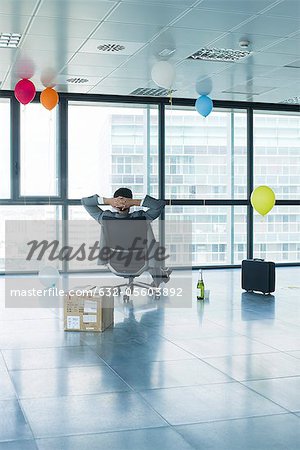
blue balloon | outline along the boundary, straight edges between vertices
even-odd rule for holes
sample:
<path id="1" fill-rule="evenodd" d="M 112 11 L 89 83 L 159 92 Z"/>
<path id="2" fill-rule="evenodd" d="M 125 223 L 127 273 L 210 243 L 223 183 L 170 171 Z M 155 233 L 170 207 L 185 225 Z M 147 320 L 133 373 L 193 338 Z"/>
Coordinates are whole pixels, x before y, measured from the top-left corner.
<path id="1" fill-rule="evenodd" d="M 196 100 L 195 107 L 198 113 L 204 117 L 207 117 L 211 112 L 213 108 L 213 103 L 209 96 L 204 95 L 202 96 L 201 96 Z"/>

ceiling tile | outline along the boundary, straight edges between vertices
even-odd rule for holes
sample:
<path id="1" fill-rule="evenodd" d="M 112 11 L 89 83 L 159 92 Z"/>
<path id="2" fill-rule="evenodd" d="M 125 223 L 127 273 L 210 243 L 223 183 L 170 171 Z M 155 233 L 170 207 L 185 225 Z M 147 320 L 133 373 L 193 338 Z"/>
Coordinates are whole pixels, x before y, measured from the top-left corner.
<path id="1" fill-rule="evenodd" d="M 88 76 L 86 77 L 93 76 L 105 77 L 114 69 L 111 67 L 105 67 L 89 66 L 81 65 L 83 66 L 70 64 L 65 67 L 64 68 L 61 72 L 63 74 L 75 74 L 78 76 Z"/>
<path id="2" fill-rule="evenodd" d="M 23 34 L 28 23 L 30 19 L 30 16 L 12 15 L 10 15 L 0 14 L 0 31 L 3 33 L 16 33 Z"/>
<path id="3" fill-rule="evenodd" d="M 207 10 L 193 9 L 185 15 L 173 25 L 177 27 L 192 28 L 199 30 L 216 30 L 226 32 L 230 31 L 230 29 L 238 25 L 251 17 L 250 15 L 237 13 L 223 12 L 219 12 L 211 11 Z"/>
<path id="4" fill-rule="evenodd" d="M 128 56 L 116 55 L 108 55 L 89 53 L 76 53 L 76 54 L 69 63 L 73 65 L 86 66 L 106 67 L 115 68 L 128 59 Z"/>
<path id="5" fill-rule="evenodd" d="M 247 58 L 247 65 L 251 65 L 253 64 L 258 65 L 262 65 L 279 66 L 277 67 L 283 66 L 294 61 L 295 61 L 295 57 L 293 55 L 285 54 L 274 53 L 264 52 L 259 52 L 261 53 L 256 53 L 252 55 Z M 236 62 L 239 64 L 243 64 L 243 60 Z"/>
<path id="6" fill-rule="evenodd" d="M 275 0 L 252 0 L 248 1 L 234 0 L 203 0 L 200 4 L 195 7 L 198 8 L 204 8 L 213 10 L 238 12 L 248 14 L 256 14 L 261 11 L 273 4 Z"/>
<path id="7" fill-rule="evenodd" d="M 0 48 L 0 70 L 3 71 L 7 70 L 9 66 L 13 61 L 15 57 L 18 50 L 16 49 L 4 48 Z"/>
<path id="8" fill-rule="evenodd" d="M 221 48 L 241 49 L 239 45 L 241 38 L 248 40 L 250 42 L 249 49 L 251 51 L 258 51 L 270 44 L 274 43 L 274 37 L 272 36 L 256 35 L 252 33 L 243 33 L 245 34 L 231 32 L 221 37 L 214 42 L 214 46 Z"/>
<path id="9" fill-rule="evenodd" d="M 37 35 L 52 36 L 60 42 L 67 38 L 78 37 L 87 38 L 88 36 L 94 29 L 98 25 L 97 21 L 76 20 L 70 19 L 54 18 L 44 17 L 35 17 L 29 31 L 30 35 Z"/>
<path id="10" fill-rule="evenodd" d="M 90 91 L 93 87 L 93 85 L 84 85 L 86 84 L 80 85 L 61 84 L 60 84 L 55 87 L 58 92 L 62 92 L 79 93 L 86 93 Z"/>
<path id="11" fill-rule="evenodd" d="M 275 88 L 271 85 L 265 86 L 257 86 L 252 80 L 244 84 L 241 84 L 235 85 L 229 89 L 228 88 L 223 91 L 228 94 L 230 90 L 232 94 L 233 93 L 240 94 L 244 94 L 259 95 L 270 91 Z"/>
<path id="12" fill-rule="evenodd" d="M 38 0 L 1 0 L 0 5 L 0 14 L 6 14 L 19 15 L 31 15 Z"/>
<path id="13" fill-rule="evenodd" d="M 163 0 L 163 4 L 165 5 L 179 7 L 189 7 L 193 5 L 194 4 L 196 0 Z M 154 5 L 160 4 L 161 6 L 162 1 L 160 0 L 142 0 L 143 3 L 150 4 L 156 4 Z M 141 3 L 141 0 L 121 0 L 125 3 Z"/>
<path id="14" fill-rule="evenodd" d="M 268 47 L 268 51 L 276 53 L 281 53 L 285 54 L 285 53 L 293 55 L 300 56 L 300 34 L 295 35 L 292 39 L 286 39 L 276 43 L 272 46 Z"/>
<path id="15" fill-rule="evenodd" d="M 56 51 L 57 49 L 64 50 L 69 53 L 74 52 L 83 44 L 85 38 L 70 38 L 67 36 L 62 42 L 58 40 L 54 39 L 49 39 L 49 36 L 45 36 L 33 35 L 27 34 L 21 46 L 22 50 L 25 50 L 29 52 L 35 52 L 36 50 L 51 51 Z"/>
<path id="16" fill-rule="evenodd" d="M 92 36 L 93 39 L 98 39 L 123 40 L 129 42 L 146 42 L 153 36 L 158 33 L 161 29 L 161 27 L 154 25 L 143 25 L 127 23 L 121 23 L 108 21 L 104 21 Z"/>
<path id="17" fill-rule="evenodd" d="M 73 54 L 72 53 L 64 52 L 61 48 L 54 51 L 35 51 L 33 55 L 31 52 L 27 52 L 23 51 L 18 54 L 18 57 L 13 67 L 13 73 L 19 73 L 20 70 L 22 70 L 22 66 L 28 67 L 30 64 L 33 68 L 33 72 L 34 71 L 39 74 L 47 68 L 51 68 L 54 72 L 58 73 L 69 60 Z"/>
<path id="18" fill-rule="evenodd" d="M 146 4 L 121 3 L 114 12 L 110 15 L 109 20 L 115 22 L 130 23 L 137 24 L 135 23 L 141 24 L 166 25 L 173 20 L 180 14 L 184 11 L 184 7 L 180 8 L 163 6 L 160 4 L 158 5 Z"/>
<path id="19" fill-rule="evenodd" d="M 179 48 L 183 45 L 189 45 L 193 44 L 198 48 L 205 46 L 219 37 L 223 35 L 223 33 L 218 31 L 214 31 L 202 30 L 201 32 L 197 31 L 199 30 L 176 27 L 169 27 L 166 31 L 162 33 L 156 38 L 154 42 L 159 43 L 161 47 L 169 47 Z"/>
<path id="20" fill-rule="evenodd" d="M 114 5 L 115 3 L 111 1 L 91 0 L 48 0 L 44 0 L 41 7 L 38 12 L 38 16 L 54 17 L 65 18 L 80 19 L 85 20 L 95 20 L 99 21 L 103 19 L 103 18 Z"/>
<path id="21" fill-rule="evenodd" d="M 266 13 L 269 15 L 275 15 L 281 17 L 300 18 L 300 4 L 299 0 L 284 0 L 283 2 L 272 8 Z"/>
<path id="22" fill-rule="evenodd" d="M 246 24 L 243 25 L 234 31 L 242 33 L 249 33 L 267 35 L 273 36 L 284 37 L 299 30 L 300 30 L 300 21 L 296 19 L 291 19 L 282 17 L 278 17 L 268 16 L 264 14 L 264 15 L 256 17 Z"/>
<path id="23" fill-rule="evenodd" d="M 300 79 L 300 69 L 296 68 L 283 67 L 279 68 L 277 68 L 271 72 L 271 75 L 272 77 L 282 79 L 282 80 L 287 82 L 287 80 L 294 80 L 296 81 Z"/>

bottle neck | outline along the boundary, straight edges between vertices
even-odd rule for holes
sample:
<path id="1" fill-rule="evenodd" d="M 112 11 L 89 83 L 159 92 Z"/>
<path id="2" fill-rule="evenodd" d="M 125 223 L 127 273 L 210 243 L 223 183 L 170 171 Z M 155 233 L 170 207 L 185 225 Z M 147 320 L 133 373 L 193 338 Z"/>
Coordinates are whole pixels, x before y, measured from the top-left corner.
<path id="1" fill-rule="evenodd" d="M 204 281 L 203 280 L 202 270 L 199 270 L 198 280 L 200 281 Z"/>

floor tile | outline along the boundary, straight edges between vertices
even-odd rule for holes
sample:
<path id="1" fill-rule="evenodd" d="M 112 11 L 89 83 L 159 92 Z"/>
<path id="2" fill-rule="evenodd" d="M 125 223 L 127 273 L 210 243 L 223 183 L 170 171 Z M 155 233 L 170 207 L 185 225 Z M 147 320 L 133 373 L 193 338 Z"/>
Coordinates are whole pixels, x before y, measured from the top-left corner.
<path id="1" fill-rule="evenodd" d="M 300 351 L 291 351 L 293 352 L 288 352 L 288 354 L 296 358 L 300 359 Z"/>
<path id="2" fill-rule="evenodd" d="M 268 353 L 266 354 L 239 355 L 214 358 L 208 358 L 204 360 L 209 364 L 230 376 L 239 381 L 246 380 L 263 379 L 283 377 L 294 376 L 300 374 L 300 361 L 296 360 L 292 356 L 281 353 Z"/>
<path id="3" fill-rule="evenodd" d="M 17 400 L 4 400 L 0 402 L 0 441 L 11 440 L 17 440 L 28 439 L 32 438 L 32 434 Z"/>
<path id="4" fill-rule="evenodd" d="M 221 384 L 192 387 L 161 389 L 142 391 L 141 393 L 149 404 L 163 417 L 171 424 L 175 425 L 226 419 L 249 417 L 259 415 L 266 415 L 287 412 L 270 401 L 251 391 L 238 383 L 226 383 Z"/>
<path id="5" fill-rule="evenodd" d="M 128 429 L 149 428 L 165 426 L 166 422 L 157 414 L 142 400 L 138 394 L 124 392 L 118 393 L 87 396 L 75 396 L 65 397 L 21 400 L 21 402 L 35 437 L 53 437 L 73 434 L 90 433 L 96 433 L 108 431 L 119 431 Z"/>
<path id="6" fill-rule="evenodd" d="M 164 450 L 191 450 L 194 448 L 185 441 L 179 433 L 170 428 L 156 428 L 130 431 L 123 431 L 115 433 L 105 433 L 93 435 L 77 436 L 64 437 L 51 439 L 42 439 L 37 440 L 38 448 L 40 450 L 82 450 L 87 449 L 94 450 L 98 449 L 121 450 L 155 450 L 161 448 Z"/>
<path id="7" fill-rule="evenodd" d="M 25 320 L 14 320 L 10 321 L 6 320 L 6 321 L 0 319 L 0 334 L 7 334 L 17 332 L 17 333 L 21 332 L 26 333 L 29 331 L 38 331 L 43 332 L 63 330 L 64 329 L 64 325 L 63 321 L 61 321 L 55 318 L 43 318 L 45 319 Z"/>
<path id="8" fill-rule="evenodd" d="M 4 369 L 0 369 L 0 400 L 17 398 L 16 397 L 14 387 L 11 380 L 8 372 Z"/>
<path id="9" fill-rule="evenodd" d="M 53 397 L 72 395 L 78 395 L 93 394 L 111 392 L 125 391 L 129 390 L 128 386 L 107 366 L 103 365 L 99 366 L 76 367 L 68 368 L 12 371 L 10 373 L 13 380 L 17 393 L 20 398 L 30 398 Z"/>
<path id="10" fill-rule="evenodd" d="M 266 345 L 272 346 L 274 348 L 284 352 L 300 350 L 300 340 L 299 338 L 300 330 L 297 336 L 295 333 L 283 333 L 279 335 L 273 336 L 271 335 L 267 336 L 258 336 L 256 339 L 262 343 Z"/>
<path id="11" fill-rule="evenodd" d="M 38 450 L 38 448 L 35 440 L 23 440 L 21 441 L 16 441 L 0 442 L 0 450 Z"/>
<path id="12" fill-rule="evenodd" d="M 9 349 L 36 348 L 48 348 L 52 347 L 75 346 L 82 345 L 81 337 L 80 333 L 73 332 L 55 331 L 51 332 L 33 331 L 27 332 L 20 332 L 12 333 L 0 334 L 0 347 L 2 350 Z"/>
<path id="13" fill-rule="evenodd" d="M 113 366 L 114 370 L 131 386 L 136 390 L 172 387 L 206 384 L 215 383 L 232 382 L 232 379 L 205 363 L 197 359 L 190 360 L 172 361 L 144 362 L 129 361 L 125 364 Z"/>
<path id="14" fill-rule="evenodd" d="M 300 439 L 300 420 L 292 414 L 284 414 L 270 416 L 215 422 L 175 427 L 189 443 L 196 449 L 223 450 L 298 450 Z"/>
<path id="15" fill-rule="evenodd" d="M 227 328 L 220 326 L 208 321 L 204 323 L 195 325 L 196 324 L 187 325 L 167 326 L 162 329 L 159 334 L 164 337 L 171 341 L 180 339 L 203 338 L 207 337 L 228 336 L 235 334 L 233 331 Z"/>
<path id="16" fill-rule="evenodd" d="M 104 360 L 110 364 L 116 365 L 120 363 L 125 363 L 129 360 L 153 361 L 181 360 L 194 358 L 193 356 L 181 348 L 180 348 L 174 344 L 163 339 L 154 338 L 142 343 L 138 342 L 125 343 L 105 342 L 92 347 L 99 355 Z"/>
<path id="17" fill-rule="evenodd" d="M 269 380 L 254 381 L 242 383 L 250 388 L 283 407 L 291 411 L 300 411 L 300 377 L 290 377 L 288 378 L 281 378 Z"/>
<path id="18" fill-rule="evenodd" d="M 79 366 L 99 365 L 104 363 L 97 354 L 91 350 L 88 346 L 73 346 L 71 347 L 63 347 L 32 349 L 25 349 L 3 350 L 3 356 L 9 370 L 18 370 L 55 368 Z"/>
<path id="19" fill-rule="evenodd" d="M 173 340 L 177 345 L 183 349 L 190 352 L 199 358 L 203 358 L 213 356 L 222 356 L 231 355 L 248 354 L 261 353 L 276 352 L 272 348 L 243 336 L 231 336 L 227 337 L 208 338 L 198 339 Z"/>

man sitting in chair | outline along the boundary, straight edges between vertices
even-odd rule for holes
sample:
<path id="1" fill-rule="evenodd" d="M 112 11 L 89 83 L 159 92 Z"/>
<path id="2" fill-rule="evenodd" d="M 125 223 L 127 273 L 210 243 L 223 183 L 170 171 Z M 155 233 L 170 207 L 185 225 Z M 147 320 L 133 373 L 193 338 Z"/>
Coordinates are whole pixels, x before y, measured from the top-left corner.
<path id="1" fill-rule="evenodd" d="M 113 198 L 105 198 L 101 197 L 96 194 L 89 197 L 82 198 L 81 203 L 89 214 L 101 225 L 103 218 L 116 219 L 126 219 L 130 220 L 135 219 L 144 218 L 149 221 L 152 221 L 159 217 L 163 210 L 166 204 L 166 201 L 156 199 L 148 195 L 142 200 L 133 199 L 132 191 L 128 188 L 122 187 L 115 191 Z M 149 263 L 148 271 L 151 275 L 153 279 L 153 286 L 158 286 L 163 282 L 168 282 L 170 278 L 171 269 L 163 267 L 162 261 L 151 259 Z M 148 241 L 156 241 L 151 226 L 148 227 Z M 134 206 L 148 208 L 146 211 L 142 210 L 138 210 L 131 213 L 130 208 Z M 99 205 L 108 205 L 112 207 L 113 211 L 107 210 L 103 211 Z M 106 246 L 103 240 L 103 236 L 101 235 L 100 249 Z"/>

